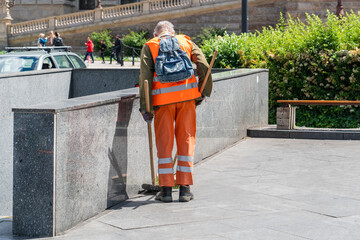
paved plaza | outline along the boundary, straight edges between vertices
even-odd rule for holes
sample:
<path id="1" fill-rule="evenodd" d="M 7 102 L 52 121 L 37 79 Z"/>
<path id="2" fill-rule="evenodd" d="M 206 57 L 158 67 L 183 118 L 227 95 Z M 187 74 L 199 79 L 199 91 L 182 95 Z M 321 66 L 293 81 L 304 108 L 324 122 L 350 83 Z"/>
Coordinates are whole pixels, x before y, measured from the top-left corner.
<path id="1" fill-rule="evenodd" d="M 195 169 L 195 184 L 192 189 L 196 199 L 188 203 L 179 203 L 177 190 L 173 192 L 174 202 L 167 204 L 155 201 L 153 195 L 140 195 L 114 207 L 59 236 L 51 239 L 61 240 L 154 239 L 191 239 L 202 240 L 238 239 L 295 240 L 305 239 L 328 240 L 348 240 L 360 239 L 360 141 L 314 140 L 247 138 L 197 165 Z M 3 218 L 0 224 L 0 239 L 23 239 L 11 237 L 11 220 Z"/>
<path id="2" fill-rule="evenodd" d="M 104 65 L 102 62 L 97 60 L 93 63 L 88 63 L 86 60 L 85 63 L 88 69 L 89 68 L 102 68 L 100 69 L 108 68 L 112 69 L 113 68 L 139 68 L 140 64 L 140 62 L 134 62 L 134 64 L 133 66 L 131 61 L 124 61 L 124 65 L 122 67 L 121 65 L 116 63 L 116 61 L 113 61 L 111 65 L 109 62 L 110 61 L 105 61 Z"/>

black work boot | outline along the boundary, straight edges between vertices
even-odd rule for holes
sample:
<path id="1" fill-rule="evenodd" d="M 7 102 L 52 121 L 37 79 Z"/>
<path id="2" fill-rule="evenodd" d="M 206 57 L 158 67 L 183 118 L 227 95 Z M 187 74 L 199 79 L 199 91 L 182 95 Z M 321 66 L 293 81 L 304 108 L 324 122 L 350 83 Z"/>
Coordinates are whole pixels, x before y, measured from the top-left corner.
<path id="1" fill-rule="evenodd" d="M 156 194 L 155 200 L 158 200 L 164 202 L 171 202 L 173 201 L 172 196 L 172 187 L 161 187 L 161 191 Z"/>
<path id="2" fill-rule="evenodd" d="M 179 198 L 179 202 L 188 202 L 194 198 L 193 194 L 190 191 L 190 186 L 188 185 L 183 185 L 185 186 L 180 186 Z"/>

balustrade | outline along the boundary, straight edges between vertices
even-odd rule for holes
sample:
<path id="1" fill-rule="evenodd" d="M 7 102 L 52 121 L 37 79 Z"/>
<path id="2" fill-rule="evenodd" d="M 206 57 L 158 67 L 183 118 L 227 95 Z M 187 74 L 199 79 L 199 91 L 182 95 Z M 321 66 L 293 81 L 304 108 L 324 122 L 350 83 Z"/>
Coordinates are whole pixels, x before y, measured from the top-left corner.
<path id="1" fill-rule="evenodd" d="M 164 10 L 172 8 L 184 7 L 191 6 L 192 2 L 192 0 L 152 0 L 150 3 L 150 11 L 152 12 L 160 10 Z"/>
<path id="2" fill-rule="evenodd" d="M 102 11 L 102 19 L 107 19 L 120 17 L 128 15 L 134 15 L 141 14 L 142 12 L 143 3 L 134 3 L 136 4 L 131 4 L 119 6 L 108 8 L 104 8 Z"/>
<path id="3" fill-rule="evenodd" d="M 203 4 L 215 2 L 215 0 L 200 0 L 200 4 Z"/>
<path id="4" fill-rule="evenodd" d="M 136 15 L 153 13 L 165 11 L 178 8 L 187 8 L 192 6 L 196 7 L 202 5 L 225 2 L 231 0 L 150 0 L 142 2 L 111 7 L 87 11 L 53 17 L 13 24 L 9 25 L 8 30 L 9 35 L 17 35 L 44 30 L 53 30 L 59 28 L 70 27 L 78 25 L 99 22 L 111 19 L 119 19 Z"/>
<path id="5" fill-rule="evenodd" d="M 231 1 L 229 0 L 198 0 L 200 1 L 200 5 L 203 5 L 215 3 L 219 3 Z"/>
<path id="6" fill-rule="evenodd" d="M 20 34 L 29 32 L 33 32 L 47 29 L 49 25 L 49 23 L 48 19 L 40 19 L 42 20 L 29 21 L 10 25 L 10 34 Z"/>
<path id="7" fill-rule="evenodd" d="M 55 27 L 62 27 L 74 25 L 79 24 L 94 22 L 94 15 L 95 11 L 88 11 L 84 12 L 81 12 L 73 14 L 69 14 L 57 17 L 56 16 L 56 20 Z"/>

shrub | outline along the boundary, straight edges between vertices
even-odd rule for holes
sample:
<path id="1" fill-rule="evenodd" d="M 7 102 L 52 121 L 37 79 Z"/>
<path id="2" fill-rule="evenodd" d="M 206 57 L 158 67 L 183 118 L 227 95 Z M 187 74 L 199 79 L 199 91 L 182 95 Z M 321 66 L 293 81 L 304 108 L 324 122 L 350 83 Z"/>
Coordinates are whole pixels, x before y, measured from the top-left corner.
<path id="1" fill-rule="evenodd" d="M 138 57 L 140 54 L 140 52 L 143 46 L 148 40 L 147 41 L 148 32 L 146 31 L 142 31 L 138 32 L 130 31 L 129 33 L 124 36 L 123 36 L 122 40 L 124 45 L 125 45 L 125 55 L 128 56 L 132 56 L 132 48 L 135 48 L 136 54 Z"/>
<path id="2" fill-rule="evenodd" d="M 111 49 L 110 51 L 112 41 L 110 40 L 112 39 L 111 32 L 110 30 L 105 30 L 101 32 L 93 32 L 90 36 L 91 40 L 93 41 L 94 47 L 94 51 L 100 51 L 101 40 L 105 40 L 104 41 L 107 46 L 104 56 L 110 56 L 111 52 Z"/>
<path id="3" fill-rule="evenodd" d="M 214 49 L 218 49 L 219 53 L 214 66 L 224 68 L 269 68 L 269 123 L 274 124 L 276 120 L 277 99 L 291 99 L 312 100 L 316 99 L 333 100 L 360 100 L 360 49 L 360 17 L 353 13 L 348 13 L 342 20 L 329 13 L 324 23 L 318 16 L 308 14 L 306 24 L 289 17 L 286 21 L 281 15 L 279 23 L 275 28 L 270 27 L 264 28 L 262 32 L 250 33 L 239 35 L 226 35 L 220 38 L 213 38 L 204 42 L 201 48 L 209 61 L 212 56 Z M 297 112 L 297 125 L 305 125 L 311 127 L 360 127 L 360 109 L 355 106 L 342 106 L 338 107 L 322 106 L 303 106 Z"/>
<path id="4" fill-rule="evenodd" d="M 192 39 L 194 42 L 200 46 L 202 45 L 204 41 L 214 38 L 214 37 L 223 36 L 226 34 L 226 27 L 221 28 L 215 27 L 210 27 L 206 28 L 202 28 L 202 32 Z"/>

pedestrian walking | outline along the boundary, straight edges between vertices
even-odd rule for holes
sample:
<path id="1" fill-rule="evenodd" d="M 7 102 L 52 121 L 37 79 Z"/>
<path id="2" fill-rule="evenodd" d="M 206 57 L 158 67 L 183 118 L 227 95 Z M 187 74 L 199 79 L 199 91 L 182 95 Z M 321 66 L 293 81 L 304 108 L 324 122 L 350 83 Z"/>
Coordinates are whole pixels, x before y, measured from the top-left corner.
<path id="1" fill-rule="evenodd" d="M 87 42 L 85 44 L 87 47 L 87 51 L 84 58 L 84 63 L 89 55 L 89 58 L 90 56 L 92 60 L 92 64 L 93 62 L 94 64 L 93 51 L 94 46 L 92 41 L 89 36 L 87 39 Z"/>
<path id="2" fill-rule="evenodd" d="M 107 47 L 107 46 L 104 41 L 105 40 L 101 40 L 100 45 L 100 50 L 102 61 L 103 59 L 102 63 L 105 64 L 104 54 Z"/>
<path id="3" fill-rule="evenodd" d="M 114 44 L 116 43 L 112 42 L 111 51 L 110 60 L 110 64 L 112 64 L 112 60 L 113 58 L 116 62 L 115 53 L 116 55 L 115 45 Z"/>
<path id="4" fill-rule="evenodd" d="M 165 202 L 172 202 L 172 188 L 175 184 L 172 154 L 175 135 L 178 155 L 178 165 L 176 169 L 176 184 L 180 186 L 179 197 L 179 201 L 186 202 L 193 199 L 193 195 L 190 190 L 190 185 L 193 185 L 193 170 L 196 127 L 196 113 L 195 106 L 200 104 L 204 98 L 210 96 L 212 89 L 212 79 L 210 75 L 201 95 L 200 89 L 205 78 L 209 65 L 199 47 L 186 35 L 175 35 L 173 24 L 167 21 L 161 21 L 156 26 L 154 32 L 154 38 L 148 41 L 143 47 L 141 52 L 139 85 L 140 97 L 140 110 L 145 121 L 150 122 L 154 116 L 155 136 L 157 150 L 159 183 L 161 190 L 157 195 L 155 199 Z M 145 80 L 149 81 L 149 91 L 151 106 L 151 112 L 146 112 L 145 87 Z M 199 83 L 193 72 L 191 61 L 196 64 L 199 78 Z M 175 62 L 182 62 L 182 64 L 174 64 L 174 58 L 177 58 Z M 163 70 L 169 69 L 169 73 Z M 158 67 L 166 65 L 168 67 Z M 167 57 L 170 61 L 166 61 Z"/>
<path id="5" fill-rule="evenodd" d="M 122 55 L 123 48 L 123 44 L 120 38 L 119 39 L 119 35 L 116 35 L 115 40 L 115 45 L 116 55 L 117 63 L 122 65 L 121 66 L 125 65 L 124 64 L 123 59 L 123 53 Z"/>
<path id="6" fill-rule="evenodd" d="M 47 42 L 47 36 L 46 38 L 44 33 L 40 33 L 39 36 L 37 43 L 37 46 L 40 47 L 45 47 L 45 45 Z"/>
<path id="7" fill-rule="evenodd" d="M 50 31 L 49 34 L 48 40 L 48 44 L 51 46 L 53 46 L 54 38 L 55 38 L 54 31 Z"/>

